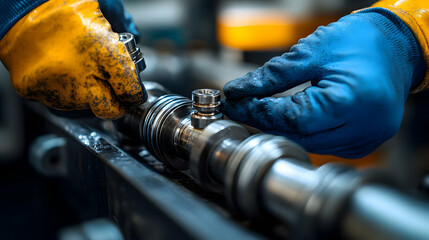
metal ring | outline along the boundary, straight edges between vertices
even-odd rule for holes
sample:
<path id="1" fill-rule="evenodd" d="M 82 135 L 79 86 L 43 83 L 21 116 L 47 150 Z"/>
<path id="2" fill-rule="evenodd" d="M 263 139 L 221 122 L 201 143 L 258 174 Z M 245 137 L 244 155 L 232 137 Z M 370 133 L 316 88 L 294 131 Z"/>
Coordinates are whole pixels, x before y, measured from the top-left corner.
<path id="1" fill-rule="evenodd" d="M 262 134 L 257 134 L 248 138 L 242 142 L 232 154 L 227 164 L 227 171 L 225 177 L 225 194 L 227 201 L 232 208 L 237 208 L 237 204 L 235 200 L 235 188 L 236 176 L 239 167 L 242 161 L 248 153 L 250 151 L 257 146 L 263 141 L 270 139 L 272 135 Z"/>
<path id="2" fill-rule="evenodd" d="M 250 135 L 244 127 L 231 121 L 223 120 L 219 120 L 207 126 L 197 138 L 194 145 L 191 150 L 190 160 L 191 162 L 190 167 L 192 175 L 199 181 L 202 186 L 206 187 L 210 190 L 216 192 L 221 192 L 223 189 L 222 185 L 217 182 L 212 176 L 210 172 L 210 165 L 211 155 L 218 145 L 222 143 L 223 141 L 228 139 L 239 140 L 244 140 Z"/>

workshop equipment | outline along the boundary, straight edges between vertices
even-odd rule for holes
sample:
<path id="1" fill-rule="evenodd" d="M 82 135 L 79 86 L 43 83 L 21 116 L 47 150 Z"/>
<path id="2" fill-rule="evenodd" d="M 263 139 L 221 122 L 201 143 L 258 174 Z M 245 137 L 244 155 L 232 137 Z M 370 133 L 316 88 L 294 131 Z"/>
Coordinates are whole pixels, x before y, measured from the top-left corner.
<path id="1" fill-rule="evenodd" d="M 144 82 L 148 95 L 148 101 L 140 106 L 131 108 L 123 119 L 115 121 L 79 121 L 55 116 L 37 108 L 34 109 L 49 122 L 61 130 L 67 143 L 62 150 L 66 167 L 66 178 L 84 193 L 84 200 L 96 205 L 84 213 L 95 217 L 109 217 L 115 221 L 127 239 L 155 238 L 160 239 L 182 238 L 191 239 L 243 239 L 262 238 L 257 234 L 239 225 L 223 212 L 210 207 L 193 194 L 178 187 L 177 176 L 187 175 L 206 190 L 224 195 L 230 208 L 253 222 L 267 222 L 287 227 L 286 236 L 295 239 L 343 238 L 350 239 L 429 239 L 429 203 L 401 191 L 385 174 L 374 171 L 359 172 L 350 167 L 337 164 L 327 164 L 315 169 L 310 163 L 306 153 L 301 147 L 286 138 L 263 133 L 251 136 L 244 127 L 232 121 L 211 119 L 207 126 L 201 128 L 193 126 L 191 116 L 197 110 L 217 114 L 218 104 L 218 91 L 213 89 L 198 89 L 193 100 L 169 92 L 158 83 Z M 168 181 L 146 165 L 156 169 L 161 165 L 152 156 L 168 165 L 174 183 Z"/>
<path id="2" fill-rule="evenodd" d="M 312 167 L 304 149 L 286 138 L 263 133 L 250 136 L 246 129 L 233 121 L 211 119 L 201 124 L 192 119 L 192 115 L 204 113 L 217 114 L 219 106 L 219 91 L 212 89 L 201 89 L 193 92 L 193 101 L 181 96 L 165 92 L 152 83 L 148 83 L 149 101 L 129 112 L 125 118 L 115 123 L 118 130 L 127 129 L 128 136 L 143 143 L 152 155 L 171 167 L 180 170 L 189 175 L 208 190 L 224 194 L 232 208 L 252 219 L 262 218 L 268 215 L 275 216 L 289 225 L 292 229 L 293 236 L 305 239 L 340 236 L 355 239 L 429 239 L 429 230 L 426 226 L 429 221 L 429 204 L 419 200 L 410 198 L 397 191 L 389 178 L 378 172 L 358 172 L 348 166 L 337 164 L 326 164 L 316 169 Z M 418 222 L 404 222 L 403 219 L 417 219 Z M 388 214 L 394 214 L 402 218 L 391 218 Z M 377 207 L 372 202 L 385 206 Z"/>
<path id="3" fill-rule="evenodd" d="M 203 129 L 192 127 L 190 117 L 193 110 L 191 101 L 183 97 L 172 94 L 161 95 L 158 99 L 153 97 L 152 91 L 159 95 L 161 90 L 148 87 L 149 101 L 130 112 L 124 119 L 116 123 L 120 130 L 125 127 L 132 131 L 135 140 L 139 139 L 155 157 L 171 167 L 181 170 L 190 176 L 208 190 L 223 193 L 232 207 L 249 218 L 256 219 L 270 215 L 277 217 L 292 227 L 294 236 L 306 239 L 313 239 L 338 235 L 361 239 L 367 239 L 383 237 L 390 239 L 423 239 L 429 237 L 429 231 L 425 226 L 429 221 L 429 204 L 408 197 L 397 191 L 383 174 L 374 172 L 358 172 L 349 167 L 336 164 L 326 164 L 315 170 L 311 165 L 305 151 L 299 146 L 285 138 L 268 134 L 258 134 L 250 136 L 245 128 L 231 121 L 219 120 L 212 123 Z M 402 219 L 419 219 L 419 223 L 409 227 Z M 378 208 L 369 203 L 377 201 L 390 205 L 384 208 Z M 389 218 L 392 210 L 403 218 Z M 372 214 L 376 214 L 369 227 L 366 222 Z M 357 230 L 358 226 L 366 231 Z"/>

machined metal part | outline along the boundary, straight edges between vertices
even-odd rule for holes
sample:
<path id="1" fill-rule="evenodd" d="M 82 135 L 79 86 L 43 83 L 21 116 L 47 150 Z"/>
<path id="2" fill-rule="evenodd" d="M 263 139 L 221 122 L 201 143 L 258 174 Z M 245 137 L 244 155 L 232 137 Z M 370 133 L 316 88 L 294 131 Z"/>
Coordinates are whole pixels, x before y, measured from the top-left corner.
<path id="1" fill-rule="evenodd" d="M 139 73 L 143 71 L 146 67 L 146 64 L 144 59 L 143 54 L 140 50 L 140 48 L 138 47 L 133 34 L 129 33 L 120 33 L 119 36 L 119 40 L 125 44 L 127 50 L 136 66 L 137 75 L 139 76 Z"/>
<path id="2" fill-rule="evenodd" d="M 140 76 L 140 73 L 146 68 L 146 64 L 144 59 L 143 57 L 143 53 L 141 52 L 139 47 L 138 47 L 133 34 L 129 33 L 120 33 L 119 36 L 119 40 L 124 43 L 125 46 L 131 58 L 135 65 L 135 69 L 138 81 L 140 85 L 142 92 L 142 102 L 146 102 L 148 97 L 147 92 Z"/>
<path id="3" fill-rule="evenodd" d="M 280 159 L 274 163 L 265 175 L 262 181 L 262 197 L 265 208 L 270 212 L 297 229 L 307 229 L 303 231 L 294 231 L 294 237 L 298 238 L 311 239 L 332 234 L 335 227 L 335 221 L 339 219 L 344 206 L 350 194 L 363 178 L 355 171 L 349 167 L 341 165 L 328 164 L 316 169 L 307 164 L 301 163 L 289 158 L 290 159 Z"/>
<path id="4" fill-rule="evenodd" d="M 201 129 L 204 128 L 213 122 L 219 120 L 223 118 L 223 114 L 220 111 L 220 99 L 221 95 L 219 90 L 211 89 L 197 89 L 192 92 L 192 105 L 194 110 L 191 114 L 191 122 L 193 127 Z"/>
<path id="5" fill-rule="evenodd" d="M 343 214 L 348 213 L 364 227 L 364 219 L 371 215 L 360 215 L 354 212 L 363 207 L 363 211 L 371 211 L 375 214 L 389 214 L 389 211 L 372 210 L 368 204 L 371 194 L 362 194 L 360 190 L 369 185 L 380 184 L 386 189 L 393 188 L 386 183 L 381 174 L 370 176 L 341 165 L 328 164 L 316 169 L 312 167 L 305 151 L 299 146 L 286 138 L 267 134 L 250 135 L 243 127 L 231 121 L 221 120 L 222 115 L 219 111 L 220 91 L 211 89 L 200 89 L 193 91 L 192 100 L 174 94 L 163 94 L 153 89 L 149 92 L 149 102 L 129 111 L 124 121 L 119 122 L 118 129 L 128 129 L 124 134 L 131 138 L 136 136 L 155 157 L 168 165 L 189 175 L 205 188 L 211 191 L 224 193 L 230 206 L 250 218 L 259 218 L 267 214 L 276 217 L 291 226 L 293 235 L 298 238 L 311 239 L 328 237 L 333 239 L 338 232 L 345 236 L 360 237 L 349 225 L 338 224 L 349 216 Z M 416 213 L 417 218 L 429 223 L 429 215 L 423 215 L 429 208 L 429 204 L 419 204 L 419 208 L 423 214 Z M 380 229 L 380 236 L 391 236 L 382 232 L 386 230 L 381 222 L 373 221 L 373 228 Z M 415 231 L 429 239 L 429 232 L 420 227 Z M 396 204 L 403 205 L 412 204 L 412 201 L 405 200 Z M 384 197 L 389 198 L 388 191 L 380 191 Z M 413 236 L 410 232 L 402 236 Z M 129 125 L 122 128 L 121 124 Z M 157 92 L 156 96 L 151 94 Z"/>
<path id="6" fill-rule="evenodd" d="M 365 239 L 369 240 L 384 239 L 398 240 L 405 239 L 428 239 L 429 233 L 428 223 L 429 215 L 428 200 L 409 196 L 398 190 L 381 185 L 365 185 L 355 191 L 350 199 L 348 207 L 344 212 L 343 220 L 339 224 L 340 237 L 344 239 Z"/>
<path id="7" fill-rule="evenodd" d="M 100 134 L 99 130 L 77 120 L 57 117 L 53 115 L 42 106 L 35 103 L 34 110 L 46 120 L 52 130 L 58 132 L 59 136 L 66 138 L 65 153 L 67 157 L 67 175 L 63 178 L 68 183 L 60 186 L 70 199 L 73 209 L 82 208 L 79 212 L 85 219 L 104 218 L 112 219 L 120 229 L 125 239 L 227 239 L 266 239 L 258 234 L 242 227 L 196 195 L 172 182 L 142 162 L 143 159 L 134 157 L 116 145 L 112 138 L 104 134 Z"/>
<path id="8" fill-rule="evenodd" d="M 145 81 L 144 84 L 148 97 L 147 101 L 139 106 L 130 108 L 127 113 L 124 117 L 118 120 L 114 121 L 106 121 L 103 123 L 103 127 L 110 135 L 114 136 L 117 140 L 124 141 L 128 143 L 141 144 L 142 135 L 141 135 L 145 112 L 158 98 L 164 95 L 170 94 L 170 92 L 161 85 L 157 83 Z"/>
<path id="9" fill-rule="evenodd" d="M 135 127 L 148 150 L 161 161 L 188 174 L 207 190 L 224 194 L 230 206 L 250 218 L 258 218 L 269 214 L 291 225 L 293 235 L 298 238 L 313 239 L 323 236 L 332 236 L 340 231 L 338 225 L 356 191 L 362 187 L 372 183 L 386 184 L 378 178 L 369 178 L 350 168 L 339 165 L 328 164 L 316 169 L 312 167 L 305 151 L 296 144 L 285 138 L 268 134 L 259 134 L 251 136 L 243 127 L 231 121 L 225 120 L 214 121 L 203 128 L 195 127 L 192 123 L 192 115 L 195 108 L 190 100 L 177 95 L 168 94 L 149 98 L 154 100 L 139 107 L 139 111 L 134 111 L 133 119 L 140 119 Z M 209 105 L 217 101 L 214 97 L 210 100 L 197 98 L 197 101 Z"/>
<path id="10" fill-rule="evenodd" d="M 247 138 L 249 134 L 243 126 L 230 121 L 220 120 L 208 125 L 196 138 L 191 148 L 190 161 L 191 159 L 191 170 L 192 176 L 200 182 L 200 184 L 212 191 L 217 192 L 223 192 L 223 181 L 222 177 L 224 174 L 226 166 L 230 156 L 240 142 Z"/>
<path id="11" fill-rule="evenodd" d="M 226 196 L 231 205 L 238 207 L 245 215 L 254 218 L 260 216 L 262 212 L 261 207 L 259 187 L 262 180 L 268 170 L 275 161 L 281 158 L 290 158 L 301 162 L 310 163 L 305 151 L 300 147 L 286 138 L 267 134 L 257 134 L 248 138 L 237 147 L 228 162 L 228 166 L 226 169 L 225 182 Z"/>
<path id="12" fill-rule="evenodd" d="M 178 132 L 182 126 L 183 119 L 188 118 L 191 111 L 192 104 L 190 100 L 184 97 L 177 95 L 172 94 L 168 95 L 164 95 L 151 104 L 144 114 L 144 120 L 142 124 L 140 134 L 145 145 L 153 155 L 165 163 L 180 170 L 189 169 L 189 162 L 187 157 L 182 154 L 175 145 Z"/>

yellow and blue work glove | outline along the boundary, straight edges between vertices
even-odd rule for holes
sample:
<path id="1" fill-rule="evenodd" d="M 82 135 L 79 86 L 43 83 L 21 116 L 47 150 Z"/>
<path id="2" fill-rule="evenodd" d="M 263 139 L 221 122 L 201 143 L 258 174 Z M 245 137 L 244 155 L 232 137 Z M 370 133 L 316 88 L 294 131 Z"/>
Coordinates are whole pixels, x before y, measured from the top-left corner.
<path id="1" fill-rule="evenodd" d="M 127 31 L 136 35 L 137 31 L 130 18 L 125 12 L 121 0 L 100 1 L 92 0 L 55 0 L 47 1 L 13 0 L 0 2 L 0 59 L 9 71 L 12 84 L 18 94 L 27 99 L 41 102 L 50 107 L 61 110 L 78 110 L 90 108 L 97 117 L 108 119 L 117 119 L 124 115 L 127 106 L 144 102 L 147 97 L 144 87 L 139 83 L 134 64 L 123 43 L 120 43 L 118 34 L 112 31 L 122 32 Z M 106 18 L 113 24 L 111 26 Z"/>
<path id="2" fill-rule="evenodd" d="M 409 27 L 393 12 L 384 8 L 371 8 L 344 17 L 337 22 L 320 28 L 291 48 L 289 52 L 274 58 L 258 69 L 228 83 L 223 87 L 226 98 L 223 104 L 223 112 L 232 119 L 254 126 L 264 131 L 285 136 L 304 146 L 310 152 L 321 154 L 331 154 L 347 158 L 359 158 L 371 153 L 384 142 L 396 134 L 400 126 L 404 111 L 404 104 L 411 89 L 418 88 L 425 76 L 426 70 L 426 63 L 421 47 Z M 274 98 L 269 96 L 281 92 L 311 80 L 312 86 L 292 96 Z"/>

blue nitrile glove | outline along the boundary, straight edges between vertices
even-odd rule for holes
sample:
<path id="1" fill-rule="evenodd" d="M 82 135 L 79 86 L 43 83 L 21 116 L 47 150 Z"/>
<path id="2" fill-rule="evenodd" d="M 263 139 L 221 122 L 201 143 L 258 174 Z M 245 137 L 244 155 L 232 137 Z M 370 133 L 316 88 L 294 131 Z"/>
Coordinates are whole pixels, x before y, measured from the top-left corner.
<path id="1" fill-rule="evenodd" d="M 372 152 L 384 142 L 396 134 L 400 126 L 404 110 L 404 104 L 411 88 L 417 86 L 424 77 L 426 65 L 419 46 L 412 33 L 404 23 L 390 11 L 380 8 L 374 8 L 344 17 L 337 22 L 320 28 L 291 48 L 290 52 L 274 58 L 260 68 L 226 84 L 224 88 L 226 99 L 223 104 L 223 112 L 232 119 L 243 122 L 267 132 L 283 135 L 304 146 L 308 151 L 321 154 L 331 154 L 348 158 L 359 158 Z M 310 80 L 313 86 L 292 96 L 277 98 L 267 97 L 277 93 L 282 92 Z"/>
<path id="2" fill-rule="evenodd" d="M 47 1 L 45 0 L 8 0 L 6 1 L 0 1 L 0 40 L 4 36 L 13 25 L 25 15 L 32 10 Z M 125 10 L 123 5 L 122 0 L 99 0 L 100 9 L 105 17 L 111 25 L 113 31 L 119 33 L 124 32 L 128 32 L 133 34 L 138 41 L 139 38 L 139 33 L 137 29 L 132 20 L 131 16 Z"/>

